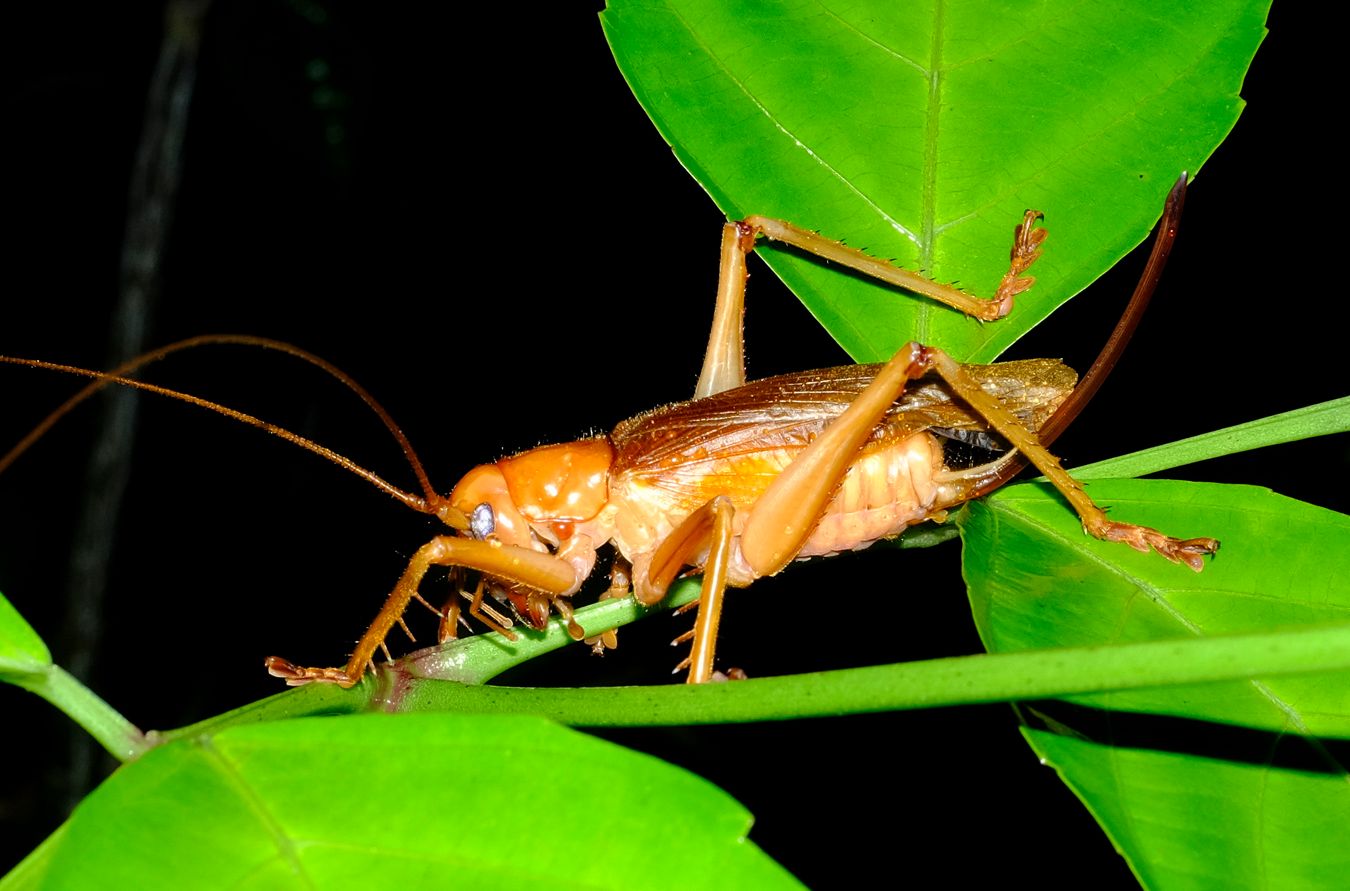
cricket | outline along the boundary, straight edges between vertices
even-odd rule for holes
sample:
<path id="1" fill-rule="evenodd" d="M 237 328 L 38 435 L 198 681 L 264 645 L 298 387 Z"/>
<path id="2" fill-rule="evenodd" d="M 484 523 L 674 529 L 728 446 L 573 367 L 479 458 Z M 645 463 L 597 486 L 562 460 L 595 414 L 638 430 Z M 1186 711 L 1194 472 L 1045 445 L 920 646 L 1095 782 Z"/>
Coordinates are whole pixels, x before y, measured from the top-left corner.
<path id="1" fill-rule="evenodd" d="M 69 410 L 108 384 L 125 385 L 198 405 L 292 442 L 362 477 L 412 509 L 437 518 L 448 528 L 418 549 L 343 666 L 304 668 L 276 655 L 265 660 L 268 672 L 292 685 L 317 682 L 352 687 L 373 667 L 377 651 L 392 659 L 385 641 L 415 599 L 439 614 L 441 641 L 454 637 L 469 618 L 512 640 L 516 623 L 540 630 L 557 612 L 573 637 L 601 650 L 614 644 L 612 633 L 590 639 L 573 618 L 571 599 L 596 570 L 600 550 L 609 544 L 616 552 L 605 597 L 632 596 L 648 607 L 661 601 L 674 580 L 686 574 L 703 574 L 693 627 L 674 641 L 690 649 L 676 667 L 693 684 L 724 678 L 715 665 L 718 628 L 728 588 L 745 588 L 799 560 L 861 549 L 925 521 L 942 522 L 949 511 L 1006 483 L 1028 462 L 1046 476 L 1081 519 L 1084 533 L 1200 570 L 1220 544 L 1210 537 L 1181 538 L 1105 515 L 1047 449 L 1108 374 L 1154 289 L 1176 230 L 1185 188 L 1184 174 L 1168 197 L 1150 262 L 1117 329 L 1083 380 L 1058 360 L 1027 360 L 980 365 L 958 364 L 937 345 L 907 343 L 886 363 L 811 370 L 746 382 L 743 320 L 748 257 L 760 239 L 779 242 L 895 286 L 897 299 L 930 299 L 992 324 L 1014 310 L 1015 297 L 1035 283 L 1027 271 L 1040 256 L 1048 232 L 1032 209 L 1015 228 L 1008 272 L 990 299 L 976 297 L 781 220 L 753 216 L 725 225 L 712 327 L 693 398 L 653 409 L 620 423 L 607 435 L 533 449 L 472 468 L 447 495 L 437 494 L 410 442 L 377 400 L 341 370 L 296 346 L 251 336 L 209 335 L 171 344 L 104 372 L 15 357 L 0 357 L 3 362 L 93 378 L 0 460 L 1 471 Z M 198 397 L 128 377 L 171 352 L 222 341 L 283 351 L 321 368 L 360 395 L 397 439 L 419 483 L 420 492 L 407 492 L 328 448 L 261 419 Z M 432 567 L 447 567 L 455 589 L 442 606 L 426 602 L 419 588 Z"/>

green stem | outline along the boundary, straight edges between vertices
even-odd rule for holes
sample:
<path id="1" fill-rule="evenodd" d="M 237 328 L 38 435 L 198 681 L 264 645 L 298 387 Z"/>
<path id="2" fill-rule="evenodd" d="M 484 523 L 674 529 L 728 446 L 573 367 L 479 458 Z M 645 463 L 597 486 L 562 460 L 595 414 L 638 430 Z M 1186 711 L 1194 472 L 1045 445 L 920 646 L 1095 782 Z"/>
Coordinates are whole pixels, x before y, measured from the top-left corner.
<path id="1" fill-rule="evenodd" d="M 412 677 L 405 666 L 388 669 L 351 690 L 315 683 L 188 727 L 151 735 L 154 743 L 219 731 L 232 725 L 303 716 L 353 713 L 365 710 L 535 714 L 576 726 L 634 726 L 689 725 L 779 720 L 1049 698 L 1104 692 L 1304 674 L 1350 669 L 1350 624 L 1241 635 L 959 657 L 865 668 L 714 684 L 595 688 L 504 688 Z"/>
<path id="2" fill-rule="evenodd" d="M 88 732 L 112 755 L 123 762 L 136 758 L 153 746 L 145 734 L 68 672 L 55 665 L 45 665 L 39 669 L 11 678 L 12 682 L 47 700 L 66 714 Z"/>
<path id="3" fill-rule="evenodd" d="M 1350 431 L 1350 396 L 1337 399 L 1197 436 L 1075 469 L 1072 475 L 1081 480 L 1111 478 L 1132 478 L 1230 454 L 1313 437 Z"/>
<path id="4" fill-rule="evenodd" d="M 1093 693 L 1350 669 L 1350 624 L 1257 634 L 947 658 L 911 663 L 707 685 L 615 688 L 546 689 L 470 686 L 446 681 L 412 680 L 400 701 L 401 711 L 507 712 L 536 714 L 569 724 L 585 726 L 686 725 L 791 719 L 1059 697 Z"/>
<path id="5" fill-rule="evenodd" d="M 523 631 L 514 643 L 495 633 L 482 634 L 413 653 L 391 665 L 381 665 L 375 676 L 367 675 L 360 684 L 348 690 L 328 683 L 312 683 L 258 701 L 192 725 L 167 731 L 151 731 L 148 735 L 150 746 L 216 732 L 229 727 L 304 716 L 350 714 L 371 711 L 403 711 L 401 693 L 407 686 L 427 683 L 427 677 L 478 686 L 506 669 L 550 651 L 574 643 L 561 620 L 554 619 L 543 632 Z M 697 599 L 701 587 L 697 579 L 680 581 L 658 607 L 642 608 L 631 597 L 607 600 L 576 611 L 575 618 L 589 635 L 625 625 L 653 611 L 678 606 Z"/>
<path id="6" fill-rule="evenodd" d="M 352 689 L 344 689 L 333 684 L 313 683 L 257 701 L 206 720 L 181 728 L 165 731 L 151 731 L 147 734 L 151 745 L 158 745 L 180 739 L 211 734 L 229 727 L 308 716 L 352 714 L 371 710 L 374 681 L 368 675 L 361 683 Z"/>
<path id="7" fill-rule="evenodd" d="M 547 653 L 575 643 L 562 619 L 553 619 L 542 632 L 517 628 L 518 640 L 510 641 L 498 634 L 482 634 L 419 651 L 404 658 L 398 664 L 410 677 L 449 680 L 472 685 L 483 684 L 508 669 Z M 697 577 L 678 581 L 658 605 L 643 607 L 631 596 L 601 601 L 576 610 L 573 618 L 583 628 L 587 639 L 626 625 L 654 612 L 676 608 L 698 600 L 701 590 L 701 579 Z"/>

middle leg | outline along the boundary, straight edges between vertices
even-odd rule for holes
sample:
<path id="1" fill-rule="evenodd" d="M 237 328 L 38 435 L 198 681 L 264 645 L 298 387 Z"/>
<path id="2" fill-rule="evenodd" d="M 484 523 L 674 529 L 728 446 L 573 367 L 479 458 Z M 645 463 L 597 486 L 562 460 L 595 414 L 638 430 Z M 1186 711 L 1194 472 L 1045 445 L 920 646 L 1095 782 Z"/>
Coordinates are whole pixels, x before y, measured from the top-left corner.
<path id="1" fill-rule="evenodd" d="M 691 656 L 676 671 L 688 664 L 690 684 L 712 679 L 717 632 L 730 563 L 735 558 L 744 563 L 753 578 L 775 574 L 798 555 L 820 519 L 839 484 L 876 427 L 912 377 L 924 370 L 919 363 L 923 348 L 913 342 L 900 350 L 853 402 L 780 472 L 750 507 L 738 542 L 732 532 L 733 509 L 729 498 L 716 497 L 689 516 L 660 544 L 648 565 L 642 568 L 636 591 L 639 601 L 650 604 L 660 599 L 683 566 L 703 564 L 704 580 L 695 624 Z"/>

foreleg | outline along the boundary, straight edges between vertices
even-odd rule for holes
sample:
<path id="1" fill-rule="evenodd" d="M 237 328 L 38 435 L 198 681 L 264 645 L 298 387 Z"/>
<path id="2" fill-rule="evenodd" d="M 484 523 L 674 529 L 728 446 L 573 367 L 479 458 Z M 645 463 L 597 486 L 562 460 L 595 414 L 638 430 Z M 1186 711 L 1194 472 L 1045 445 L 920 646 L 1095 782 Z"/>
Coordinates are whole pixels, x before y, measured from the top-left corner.
<path id="1" fill-rule="evenodd" d="M 269 657 L 265 663 L 270 674 L 284 679 L 293 686 L 315 681 L 332 682 L 344 687 L 353 686 L 359 681 L 393 626 L 400 621 L 409 603 L 416 595 L 422 579 L 432 566 L 457 566 L 479 571 L 494 578 L 520 584 L 556 597 L 572 589 L 577 583 L 576 570 L 565 561 L 551 555 L 516 546 L 451 536 L 437 536 L 417 551 L 376 617 L 360 640 L 345 668 L 310 668 L 297 666 L 279 657 Z M 470 608 L 471 614 L 481 618 L 481 592 Z"/>

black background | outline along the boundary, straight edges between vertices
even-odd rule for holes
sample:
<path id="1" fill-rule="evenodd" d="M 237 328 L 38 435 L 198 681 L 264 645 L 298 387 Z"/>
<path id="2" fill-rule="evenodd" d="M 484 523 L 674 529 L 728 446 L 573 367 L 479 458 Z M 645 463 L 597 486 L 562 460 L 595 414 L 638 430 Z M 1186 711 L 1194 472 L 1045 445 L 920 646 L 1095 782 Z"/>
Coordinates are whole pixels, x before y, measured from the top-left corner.
<path id="1" fill-rule="evenodd" d="M 544 442 L 572 439 L 692 390 L 715 287 L 719 212 L 672 157 L 615 70 L 592 8 L 553 6 L 524 15 L 327 2 L 321 24 L 295 5 L 232 1 L 207 20 L 186 146 L 185 173 L 150 344 L 208 332 L 252 333 L 292 341 L 337 363 L 377 395 L 410 434 L 442 489 L 471 465 Z M 117 538 L 91 686 L 142 728 L 179 726 L 277 691 L 260 662 L 274 652 L 310 665 L 338 662 L 431 525 L 327 464 L 259 433 L 163 400 L 142 400 L 137 454 Z M 1180 242 L 1155 306 L 1113 379 L 1056 449 L 1072 466 L 1341 395 L 1339 230 L 1320 216 L 1340 201 L 1320 123 L 1288 99 L 1307 85 L 1313 15 L 1290 3 L 1277 9 L 1244 91 L 1250 107 L 1192 187 Z M 933 869 L 951 884 L 1071 870 L 1098 887 L 1133 887 L 1129 872 L 1077 801 L 1022 743 L 1007 705 L 771 725 L 625 732 L 610 737 L 685 765 L 730 790 L 758 815 L 752 838 L 812 886 L 840 885 L 880 870 L 899 879 Z M 116 281 L 130 165 L 161 30 L 159 9 L 66 3 L 7 15 L 3 105 L 5 316 L 0 351 L 100 367 Z M 731 599 L 720 654 L 756 676 L 978 652 L 953 545 L 930 552 L 881 552 L 802 564 Z M 0 479 L 0 586 L 63 660 L 64 577 L 95 410 L 77 414 Z M 338 387 L 296 363 L 249 351 L 209 349 L 164 365 L 154 379 L 248 410 L 301 432 L 410 487 L 413 483 L 375 420 Z M 65 807 L 67 721 L 33 696 L 0 690 L 8 754 L 28 766 L 0 782 L 5 867 L 56 826 Z M 1347 446 L 1343 436 L 1185 468 L 1185 477 L 1254 483 L 1344 510 Z M 765 272 L 751 283 L 747 352 L 753 377 L 848 361 L 798 304 Z M 660 616 L 624 633 L 620 651 L 597 661 L 579 647 L 539 661 L 519 683 L 664 683 L 673 660 L 665 643 L 685 625 Z M 1050 355 L 1087 367 L 1142 264 L 1134 255 L 1096 286 L 1117 298 L 1074 302 L 1014 348 L 1015 356 Z M 69 381 L 29 370 L 0 369 L 3 439 L 15 439 L 72 389 Z M 660 321 L 635 322 L 630 307 L 661 306 Z M 872 622 L 887 630 L 880 643 L 858 644 Z"/>

